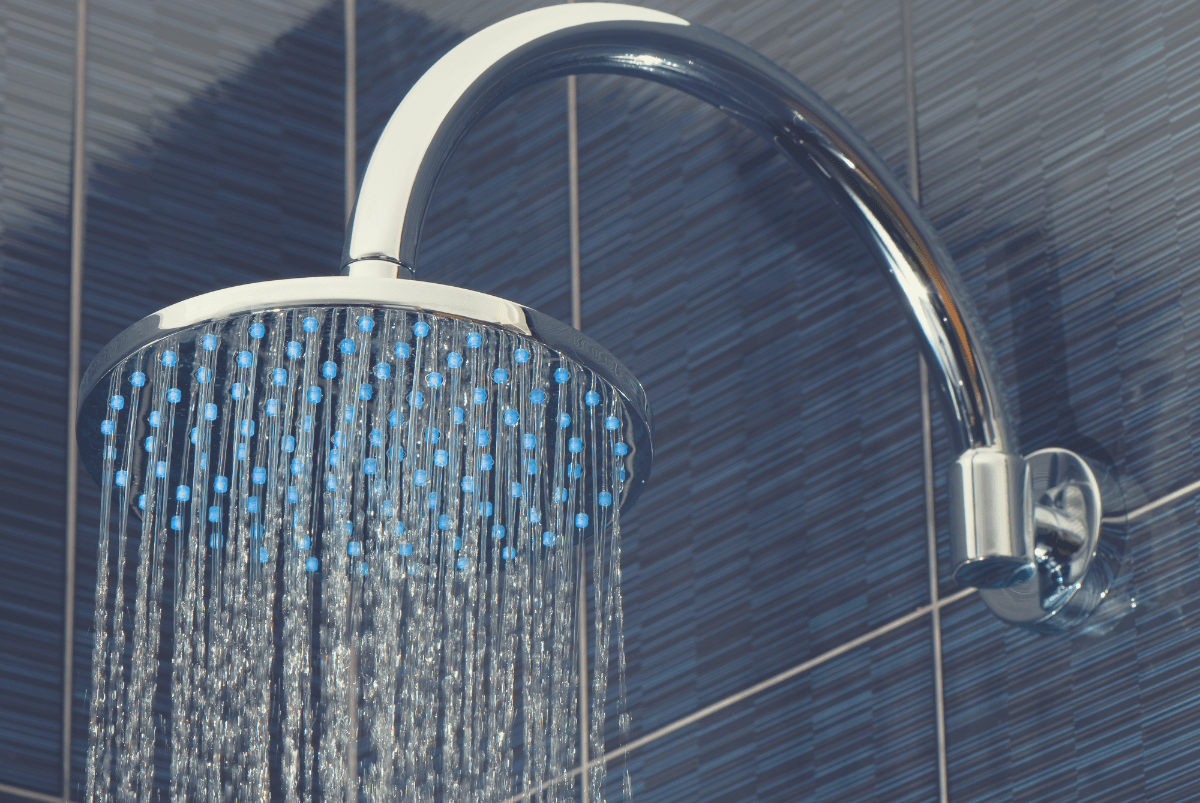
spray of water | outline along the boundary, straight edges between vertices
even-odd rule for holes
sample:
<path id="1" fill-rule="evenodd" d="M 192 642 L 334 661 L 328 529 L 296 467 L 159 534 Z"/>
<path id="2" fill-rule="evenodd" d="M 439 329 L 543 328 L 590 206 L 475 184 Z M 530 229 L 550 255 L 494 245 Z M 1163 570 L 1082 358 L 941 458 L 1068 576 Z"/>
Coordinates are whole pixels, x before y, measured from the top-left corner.
<path id="1" fill-rule="evenodd" d="M 398 310 L 325 307 L 243 315 L 177 334 L 139 350 L 111 372 L 99 439 L 104 449 L 87 801 L 371 801 L 500 801 L 519 794 L 538 801 L 574 800 L 579 730 L 578 570 L 588 550 L 595 590 L 590 754 L 602 755 L 610 642 L 620 647 L 619 505 L 624 489 L 628 414 L 620 395 L 589 370 L 527 337 L 471 322 Z M 602 800 L 604 767 L 586 774 L 592 800 Z"/>

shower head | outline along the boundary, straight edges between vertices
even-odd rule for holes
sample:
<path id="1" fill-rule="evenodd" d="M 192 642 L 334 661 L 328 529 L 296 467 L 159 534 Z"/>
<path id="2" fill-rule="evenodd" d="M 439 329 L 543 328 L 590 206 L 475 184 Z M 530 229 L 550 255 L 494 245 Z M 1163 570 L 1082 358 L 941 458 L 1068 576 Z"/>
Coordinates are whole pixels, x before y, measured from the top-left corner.
<path id="1" fill-rule="evenodd" d="M 383 485 L 390 471 L 419 471 L 423 461 L 453 460 L 460 473 L 437 481 L 457 485 L 481 472 L 476 464 L 506 441 L 489 433 L 496 422 L 521 455 L 520 483 L 536 478 L 569 485 L 571 466 L 612 461 L 612 485 L 581 483 L 569 492 L 574 506 L 588 508 L 596 495 L 627 508 L 640 494 L 652 465 L 652 415 L 642 386 L 612 354 L 582 333 L 530 308 L 474 291 L 424 282 L 364 277 L 330 277 L 265 282 L 217 291 L 167 307 L 125 330 L 96 357 L 82 379 L 78 429 L 83 463 L 98 483 L 120 473 L 119 486 L 162 497 L 169 490 L 197 520 L 214 483 L 237 486 L 240 462 L 253 486 L 256 467 L 278 474 L 277 490 L 301 481 L 292 465 L 297 441 L 343 436 L 366 440 L 366 449 L 352 459 L 344 448 L 337 457 L 342 470 L 354 474 L 375 453 L 371 483 Z M 317 454 L 304 472 L 330 473 Z M 230 450 L 219 473 L 213 447 Z M 548 470 L 526 471 L 528 458 L 550 465 Z M 537 490 L 550 499 L 556 491 L 548 486 Z M 526 505 L 537 496 L 526 491 Z"/>

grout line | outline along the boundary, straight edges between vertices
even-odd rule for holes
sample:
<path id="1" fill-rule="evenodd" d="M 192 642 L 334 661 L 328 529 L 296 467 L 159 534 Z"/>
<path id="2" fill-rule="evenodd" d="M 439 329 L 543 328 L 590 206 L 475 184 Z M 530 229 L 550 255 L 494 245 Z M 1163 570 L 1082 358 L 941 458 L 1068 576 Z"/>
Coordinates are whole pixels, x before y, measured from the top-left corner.
<path id="1" fill-rule="evenodd" d="M 572 326 L 582 330 L 579 211 L 577 93 L 576 75 L 567 76 L 568 146 L 568 171 L 570 250 L 571 308 Z"/>
<path id="2" fill-rule="evenodd" d="M 947 764 L 943 660 L 940 616 L 935 508 L 933 472 L 932 436 L 928 368 L 924 357 L 919 357 L 922 418 L 922 429 L 928 564 L 931 611 L 931 626 L 933 657 L 935 724 L 938 759 L 939 803 L 948 803 L 948 769 Z"/>
<path id="3" fill-rule="evenodd" d="M 567 120 L 570 276 L 571 319 L 573 328 L 582 329 L 579 218 L 577 96 L 577 77 L 571 74 L 567 79 Z M 579 744 L 580 766 L 590 767 L 588 735 L 590 722 L 588 694 L 589 672 L 587 639 L 586 545 L 581 544 L 577 616 L 578 624 L 577 628 L 579 673 Z M 581 803 L 590 803 L 590 790 L 586 774 L 581 780 Z"/>
<path id="4" fill-rule="evenodd" d="M 357 129 L 356 125 L 357 103 L 356 71 L 357 67 L 356 48 L 356 0 L 344 0 L 345 64 L 344 161 L 344 213 L 347 224 L 350 220 L 355 206 L 357 185 L 356 170 Z"/>
<path id="5" fill-rule="evenodd" d="M 1127 513 L 1123 520 L 1128 521 L 1134 520 L 1187 496 L 1200 491 L 1200 480 L 1182 487 L 1159 498 Z M 1104 521 L 1116 520 L 1120 521 L 1122 517 L 1105 517 Z"/>
<path id="6" fill-rule="evenodd" d="M 76 413 L 80 375 L 82 324 L 83 247 L 86 209 L 85 180 L 85 127 L 87 0 L 78 0 L 75 60 L 74 115 L 71 205 L 69 323 L 68 343 L 65 510 L 63 648 L 61 779 L 63 800 L 70 797 L 73 709 L 73 684 L 76 553 L 79 455 L 76 434 Z"/>
<path id="7" fill-rule="evenodd" d="M 29 790 L 3 783 L 0 783 L 0 793 L 14 796 L 36 801 L 40 803 L 67 803 L 67 799 L 65 798 Z"/>
<path id="8" fill-rule="evenodd" d="M 777 674 L 730 696 L 696 711 L 623 746 L 590 761 L 588 767 L 593 767 L 637 749 L 770 688 L 795 677 L 870 642 L 920 618 L 935 609 L 939 610 L 976 593 L 977 589 L 968 587 L 940 599 L 936 604 L 923 605 L 867 633 L 848 641 L 798 665 Z M 506 799 L 503 803 L 517 803 L 551 786 L 553 782 L 545 782 L 536 790 L 530 790 Z M 581 768 L 577 766 L 553 783 L 571 779 L 581 774 Z"/>
<path id="9" fill-rule="evenodd" d="M 943 660 L 940 612 L 935 498 L 934 492 L 932 434 L 928 364 L 923 356 L 918 356 L 919 372 L 927 548 L 932 647 L 939 803 L 949 803 Z M 900 0 L 907 115 L 909 190 L 914 200 L 920 205 L 920 170 L 915 77 L 915 55 L 912 0 Z"/>

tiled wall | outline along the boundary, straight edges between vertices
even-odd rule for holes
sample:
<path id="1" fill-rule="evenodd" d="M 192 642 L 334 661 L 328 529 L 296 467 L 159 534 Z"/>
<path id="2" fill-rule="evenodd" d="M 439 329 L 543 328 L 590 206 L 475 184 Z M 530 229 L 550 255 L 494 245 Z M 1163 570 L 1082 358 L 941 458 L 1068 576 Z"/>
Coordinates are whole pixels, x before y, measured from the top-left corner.
<path id="1" fill-rule="evenodd" d="M 926 532 L 918 365 L 910 333 L 877 267 L 812 187 L 767 146 L 713 109 L 659 86 L 592 75 L 578 80 L 583 328 L 624 360 L 645 384 L 656 414 L 657 460 L 652 484 L 625 523 L 625 610 L 633 736 L 639 739 L 713 704 L 720 709 L 632 751 L 627 758 L 638 799 L 657 801 L 896 801 L 1189 800 L 1200 796 L 1200 760 L 1190 738 L 1200 720 L 1200 550 L 1190 496 L 1158 509 L 1135 527 L 1128 569 L 1138 607 L 1109 632 L 1043 638 L 1001 626 L 972 595 L 941 606 L 949 786 L 939 783 L 934 642 Z M 1200 10 L 1192 3 L 912 1 L 913 74 L 907 72 L 900 0 L 714 2 L 643 0 L 739 39 L 783 65 L 829 100 L 908 181 L 908 79 L 914 80 L 921 201 L 959 263 L 998 350 L 1025 450 L 1060 444 L 1113 459 L 1137 505 L 1194 481 L 1195 329 L 1200 81 Z M 343 224 L 345 34 L 341 1 L 87 0 L 84 363 L 116 332 L 155 308 L 212 289 L 260 279 L 330 273 L 336 266 Z M 0 0 L 0 467 L 0 798 L 60 794 L 64 441 L 75 0 Z M 563 81 L 522 91 L 487 117 L 466 139 L 439 184 L 419 260 L 425 277 L 495 293 L 569 320 L 566 97 Z M 391 110 L 424 69 L 472 31 L 541 2 L 357 2 L 357 171 Z M 71 795 L 82 781 L 89 665 L 95 486 L 81 478 Z M 951 455 L 934 413 L 942 597 L 957 591 L 946 572 L 944 470 Z M 754 684 L 799 666 L 789 679 L 742 698 Z"/>

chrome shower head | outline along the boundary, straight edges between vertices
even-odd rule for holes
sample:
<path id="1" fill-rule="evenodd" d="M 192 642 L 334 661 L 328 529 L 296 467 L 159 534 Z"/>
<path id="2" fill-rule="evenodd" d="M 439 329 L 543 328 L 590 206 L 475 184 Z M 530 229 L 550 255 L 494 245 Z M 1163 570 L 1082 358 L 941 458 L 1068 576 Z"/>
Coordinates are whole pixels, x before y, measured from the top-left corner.
<path id="1" fill-rule="evenodd" d="M 496 494 L 490 527 L 517 534 L 510 518 L 519 512 L 581 536 L 613 504 L 628 508 L 642 491 L 652 463 L 651 414 L 642 386 L 615 357 L 582 333 L 534 310 L 476 292 L 429 283 L 358 277 L 275 281 L 218 291 L 167 308 L 130 327 L 104 349 L 82 379 L 79 427 L 83 462 L 98 484 L 115 483 L 141 511 L 149 505 L 176 524 L 203 527 L 205 519 L 238 527 L 239 501 L 260 497 L 263 510 L 286 511 L 288 493 L 330 491 L 349 501 L 363 495 L 365 507 L 354 515 L 376 519 L 384 529 L 403 525 L 403 496 L 416 486 L 441 496 L 436 507 L 421 508 L 421 515 L 450 516 L 456 529 L 480 510 Z"/>

